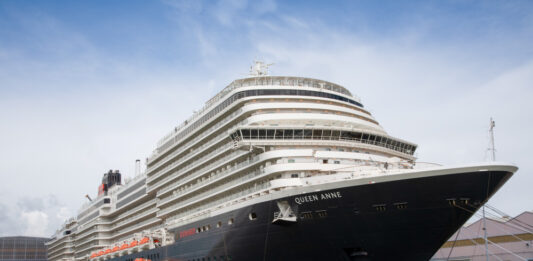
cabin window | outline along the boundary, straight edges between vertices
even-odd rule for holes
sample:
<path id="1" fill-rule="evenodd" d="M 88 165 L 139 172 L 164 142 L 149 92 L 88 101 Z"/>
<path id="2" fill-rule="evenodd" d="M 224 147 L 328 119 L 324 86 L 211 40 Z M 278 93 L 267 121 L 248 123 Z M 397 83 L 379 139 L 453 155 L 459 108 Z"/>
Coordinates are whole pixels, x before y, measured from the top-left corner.
<path id="1" fill-rule="evenodd" d="M 300 218 L 303 219 L 312 219 L 313 217 L 312 212 L 303 212 L 300 214 Z"/>
<path id="2" fill-rule="evenodd" d="M 400 210 L 407 209 L 408 203 L 406 202 L 401 202 L 399 203 L 395 203 L 393 204 L 397 207 L 396 208 Z"/>
<path id="3" fill-rule="evenodd" d="M 217 224 L 217 228 L 220 228 L 222 226 L 222 222 L 219 221 Z"/>
<path id="4" fill-rule="evenodd" d="M 252 220 L 256 220 L 257 218 L 257 214 L 253 212 L 249 214 L 249 219 Z"/>
<path id="5" fill-rule="evenodd" d="M 228 225 L 232 225 L 234 223 L 234 219 L 232 218 L 231 217 L 228 221 Z"/>
<path id="6" fill-rule="evenodd" d="M 325 210 L 318 210 L 320 211 L 316 211 L 316 212 L 318 216 L 318 217 L 322 218 L 327 217 L 327 211 Z"/>
<path id="7" fill-rule="evenodd" d="M 376 204 L 378 205 L 373 205 L 374 208 L 379 212 L 384 212 L 386 209 L 386 204 Z"/>
<path id="8" fill-rule="evenodd" d="M 291 174 L 291 178 L 298 178 L 299 175 L 297 174 Z"/>

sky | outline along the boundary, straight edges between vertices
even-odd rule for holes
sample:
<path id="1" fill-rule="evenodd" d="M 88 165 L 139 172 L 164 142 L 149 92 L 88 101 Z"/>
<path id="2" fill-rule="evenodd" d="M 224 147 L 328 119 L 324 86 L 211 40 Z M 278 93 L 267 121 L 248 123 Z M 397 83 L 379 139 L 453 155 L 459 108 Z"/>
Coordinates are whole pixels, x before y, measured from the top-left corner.
<path id="1" fill-rule="evenodd" d="M 327 80 L 344 86 L 359 98 L 390 135 L 418 144 L 417 156 L 419 161 L 455 165 L 487 161 L 489 118 L 493 117 L 496 123 L 495 142 L 497 160 L 517 165 L 520 169 L 488 203 L 511 215 L 533 210 L 533 163 L 531 159 L 533 124 L 533 1 L 277 1 L 273 0 L 185 1 L 162 0 L 158 1 L 28 1 L 2 0 L 0 6 L 0 235 L 51 236 L 65 219 L 76 214 L 88 194 L 95 197 L 102 174 L 110 169 L 118 169 L 127 177 L 133 177 L 135 159 L 144 159 L 150 155 L 159 139 L 202 107 L 205 102 L 235 79 L 245 77 L 253 60 L 258 59 L 274 64 L 271 68 L 271 75 L 303 76 Z"/>

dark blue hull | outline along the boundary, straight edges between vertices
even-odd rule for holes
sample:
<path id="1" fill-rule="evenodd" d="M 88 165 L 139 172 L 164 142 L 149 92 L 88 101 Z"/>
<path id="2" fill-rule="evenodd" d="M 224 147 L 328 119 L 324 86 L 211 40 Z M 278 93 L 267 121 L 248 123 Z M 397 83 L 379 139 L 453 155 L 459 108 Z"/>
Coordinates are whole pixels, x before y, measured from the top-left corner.
<path id="1" fill-rule="evenodd" d="M 513 173 L 505 171 L 475 171 L 477 172 L 417 178 L 376 183 L 316 192 L 264 202 L 189 224 L 171 231 L 176 237 L 176 244 L 111 259 L 115 261 L 132 261 L 136 258 L 147 258 L 153 261 L 166 260 L 199 260 L 203 261 L 226 260 L 267 260 L 271 261 L 292 260 L 429 260 L 445 241 L 463 224 L 470 218 L 473 214 Z M 274 212 L 279 211 L 276 201 L 287 201 L 297 216 L 297 222 L 273 224 Z M 211 227 L 206 231 L 195 233 L 182 233 L 207 226 Z M 229 219 L 233 219 L 233 224 L 228 224 Z M 250 220 L 254 214 L 256 219 Z M 222 227 L 217 227 L 220 221 Z"/>

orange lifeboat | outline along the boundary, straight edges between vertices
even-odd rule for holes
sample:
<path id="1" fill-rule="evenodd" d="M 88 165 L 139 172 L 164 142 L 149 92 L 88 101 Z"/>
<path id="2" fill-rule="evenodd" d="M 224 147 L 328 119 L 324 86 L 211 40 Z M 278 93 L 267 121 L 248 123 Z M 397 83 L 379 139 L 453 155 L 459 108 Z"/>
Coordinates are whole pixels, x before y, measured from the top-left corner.
<path id="1" fill-rule="evenodd" d="M 95 258 L 96 257 L 96 253 L 92 253 L 90 257 L 91 258 Z"/>
<path id="2" fill-rule="evenodd" d="M 134 247 L 138 245 L 138 241 L 137 240 L 133 240 L 130 244 L 129 246 L 132 247 Z"/>
<path id="3" fill-rule="evenodd" d="M 98 252 L 98 255 L 101 256 L 105 254 L 106 253 L 102 250 Z"/>
<path id="4" fill-rule="evenodd" d="M 145 244 L 149 242 L 149 238 L 147 237 L 142 238 L 139 242 L 139 245 Z"/>
<path id="5" fill-rule="evenodd" d="M 112 252 L 115 252 L 119 250 L 119 248 L 120 247 L 116 246 L 112 249 Z"/>
<path id="6" fill-rule="evenodd" d="M 107 254 L 111 253 L 111 249 L 106 249 L 105 252 L 105 254 Z"/>
<path id="7" fill-rule="evenodd" d="M 123 243 L 125 244 L 121 245 L 120 250 L 123 250 L 129 248 L 129 245 L 127 243 Z"/>

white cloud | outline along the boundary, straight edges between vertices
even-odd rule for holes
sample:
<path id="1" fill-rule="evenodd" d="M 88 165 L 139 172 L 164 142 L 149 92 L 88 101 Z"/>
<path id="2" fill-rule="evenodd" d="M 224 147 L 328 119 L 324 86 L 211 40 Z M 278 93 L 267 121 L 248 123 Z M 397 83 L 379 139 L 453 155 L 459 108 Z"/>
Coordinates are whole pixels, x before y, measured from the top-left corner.
<path id="1" fill-rule="evenodd" d="M 59 220 L 63 220 L 63 221 L 68 219 L 72 217 L 73 216 L 71 211 L 66 207 L 61 207 L 57 213 L 56 216 Z"/>
<path id="2" fill-rule="evenodd" d="M 35 210 L 36 211 L 22 212 L 21 217 L 24 223 L 25 228 L 24 229 L 24 236 L 44 237 L 48 237 L 47 231 L 48 229 L 48 215 L 43 212 Z"/>

